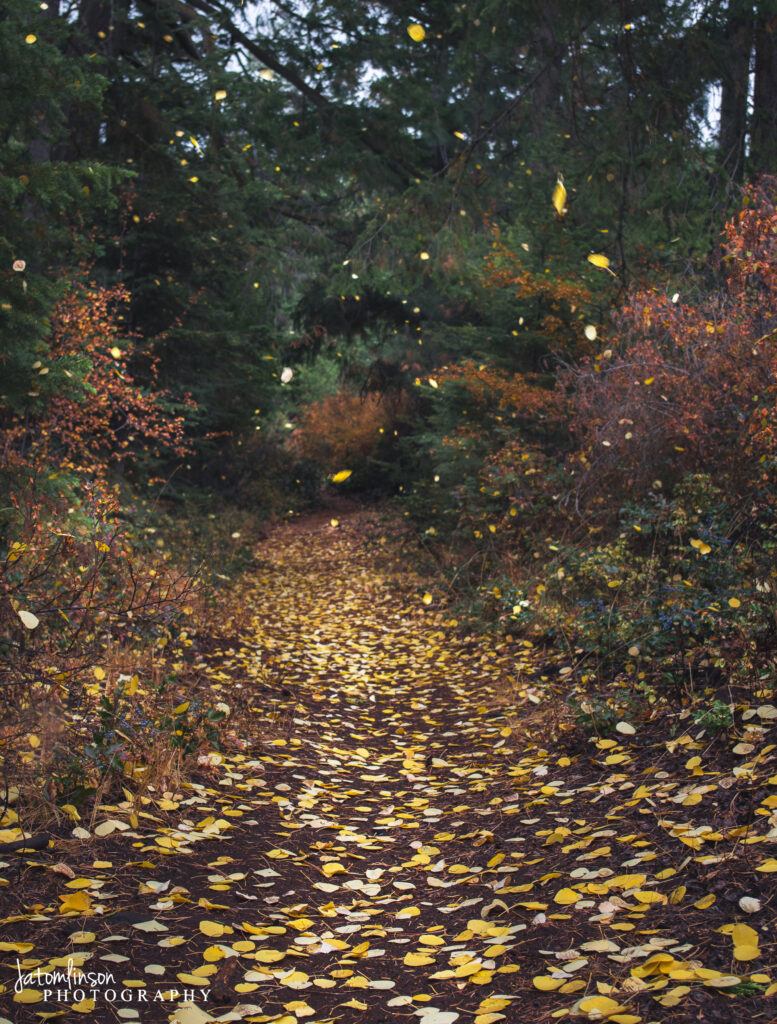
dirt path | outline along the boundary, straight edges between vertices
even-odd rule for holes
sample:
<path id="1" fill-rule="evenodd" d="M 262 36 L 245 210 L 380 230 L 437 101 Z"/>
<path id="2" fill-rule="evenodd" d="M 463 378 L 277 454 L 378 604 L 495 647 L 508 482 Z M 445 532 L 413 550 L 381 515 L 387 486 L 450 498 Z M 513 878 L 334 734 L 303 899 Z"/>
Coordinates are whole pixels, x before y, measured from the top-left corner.
<path id="1" fill-rule="evenodd" d="M 224 610 L 225 631 L 230 637 L 200 661 L 217 695 L 232 706 L 240 743 L 212 761 L 201 781 L 148 799 L 137 819 L 128 818 L 129 804 L 103 805 L 99 818 L 118 823 L 102 840 L 71 841 L 2 873 L 25 896 L 1 924 L 6 990 L 0 1010 L 14 1024 L 65 1011 L 68 1019 L 196 1023 L 210 1019 L 294 1023 L 419 1021 L 423 1024 L 530 1024 L 558 1019 L 646 1022 L 734 1021 L 745 1011 L 754 1021 L 777 1021 L 774 998 L 763 995 L 773 978 L 774 936 L 757 914 L 746 920 L 751 933 L 712 930 L 747 917 L 736 906 L 741 894 L 763 895 L 765 847 L 754 843 L 745 861 L 704 856 L 742 841 L 721 834 L 721 847 L 694 835 L 685 809 L 667 749 L 641 749 L 631 736 L 572 752 L 542 744 L 541 713 L 522 690 L 517 718 L 506 716 L 507 697 L 529 678 L 557 670 L 548 660 L 531 667 L 532 652 L 459 637 L 448 611 L 424 600 L 420 583 L 392 565 L 378 523 L 360 513 L 332 528 L 327 519 L 280 530 L 258 549 L 259 564 L 240 608 Z M 17 956 L 24 974 L 67 969 L 67 961 L 103 975 L 84 984 L 27 977 L 23 992 L 14 994 Z M 755 951 L 749 959 L 732 959 L 732 944 Z M 35 898 L 29 898 L 29 879 L 39 880 Z"/>

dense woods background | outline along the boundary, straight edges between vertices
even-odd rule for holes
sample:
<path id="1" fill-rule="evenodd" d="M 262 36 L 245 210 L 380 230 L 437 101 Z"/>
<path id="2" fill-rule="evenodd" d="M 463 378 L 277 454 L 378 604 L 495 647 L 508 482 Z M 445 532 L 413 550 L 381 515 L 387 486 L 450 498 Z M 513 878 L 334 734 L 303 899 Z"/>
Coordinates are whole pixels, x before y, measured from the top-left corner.
<path id="1" fill-rule="evenodd" d="M 775 313 L 777 309 L 777 7 L 772 1 L 490 0 L 381 3 L 130 0 L 6 0 L 0 13 L 0 634 L 11 737 L 30 731 L 20 710 L 46 698 L 76 705 L 93 693 L 96 652 L 163 647 L 185 627 L 193 569 L 204 551 L 214 586 L 248 559 L 240 517 L 299 513 L 331 486 L 350 494 L 398 499 L 431 569 L 445 576 L 463 621 L 507 635 L 568 645 L 580 664 L 563 695 L 583 726 L 603 730 L 619 718 L 708 689 L 700 714 L 725 729 L 730 711 L 715 689 L 723 678 L 750 684 L 766 671 L 775 635 Z M 93 758 L 54 773 L 52 786 L 70 797 L 115 762 L 108 729 L 115 695 L 98 694 L 106 718 L 87 726 Z M 221 713 L 203 707 L 185 728 L 211 728 Z"/>

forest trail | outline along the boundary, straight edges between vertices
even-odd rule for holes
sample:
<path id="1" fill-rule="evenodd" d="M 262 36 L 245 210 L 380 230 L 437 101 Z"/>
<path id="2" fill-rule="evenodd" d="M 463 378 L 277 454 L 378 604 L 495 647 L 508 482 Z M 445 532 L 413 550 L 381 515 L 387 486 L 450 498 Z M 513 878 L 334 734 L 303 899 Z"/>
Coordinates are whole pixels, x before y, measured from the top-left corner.
<path id="1" fill-rule="evenodd" d="M 757 921 L 715 931 L 742 918 L 736 900 L 772 878 L 762 845 L 742 846 L 733 832 L 714 843 L 685 782 L 698 789 L 693 766 L 677 781 L 693 743 L 679 744 L 679 767 L 664 744 L 644 751 L 632 735 L 556 750 L 532 686 L 560 669 L 562 655 L 536 655 L 531 647 L 460 636 L 449 610 L 423 599 L 424 587 L 395 560 L 377 518 L 355 512 L 334 526 L 324 517 L 281 527 L 257 548 L 257 561 L 237 609 L 224 609 L 226 639 L 198 653 L 215 694 L 232 706 L 233 747 L 211 758 L 200 779 L 146 800 L 135 819 L 129 803 L 100 806 L 103 839 L 58 842 L 55 854 L 32 856 L 16 878 L 21 907 L 3 922 L 6 995 L 0 995 L 0 1013 L 15 1024 L 66 1009 L 68 1019 L 194 1023 L 217 1020 L 454 1024 L 531 1024 L 559 1019 L 637 1022 L 727 1022 L 746 1011 L 754 1021 L 777 1021 L 773 996 L 764 997 L 774 959 L 774 936 Z M 13 992 L 17 955 L 24 974 L 75 965 L 113 977 L 82 986 L 27 978 L 22 994 Z M 720 849 L 740 851 L 729 859 L 703 856 Z"/>

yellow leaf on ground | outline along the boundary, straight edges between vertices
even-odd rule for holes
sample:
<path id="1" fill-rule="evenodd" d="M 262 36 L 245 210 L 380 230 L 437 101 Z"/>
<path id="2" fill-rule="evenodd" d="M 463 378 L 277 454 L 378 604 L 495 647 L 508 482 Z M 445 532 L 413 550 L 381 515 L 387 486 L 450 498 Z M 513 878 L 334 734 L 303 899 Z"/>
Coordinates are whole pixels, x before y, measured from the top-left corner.
<path id="1" fill-rule="evenodd" d="M 409 952 L 404 956 L 403 963 L 407 966 L 422 966 L 435 963 L 434 958 L 423 952 Z"/>
<path id="2" fill-rule="evenodd" d="M 574 904 L 583 898 L 581 894 L 570 888 L 563 888 L 554 895 L 554 902 L 562 906 Z"/>
<path id="3" fill-rule="evenodd" d="M 219 937 L 224 934 L 224 926 L 216 922 L 206 920 L 199 922 L 199 929 L 201 933 L 209 937 Z"/>
<path id="4" fill-rule="evenodd" d="M 541 991 L 553 991 L 563 985 L 566 979 L 559 979 L 548 976 L 536 976 L 532 978 L 532 983 L 535 988 Z"/>

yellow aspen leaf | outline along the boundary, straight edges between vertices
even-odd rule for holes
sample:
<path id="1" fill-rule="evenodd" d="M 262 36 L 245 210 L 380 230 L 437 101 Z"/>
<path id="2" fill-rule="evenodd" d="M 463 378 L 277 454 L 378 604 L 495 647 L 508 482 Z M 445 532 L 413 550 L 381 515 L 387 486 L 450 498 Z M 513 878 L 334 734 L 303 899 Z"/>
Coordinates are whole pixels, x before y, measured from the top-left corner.
<path id="1" fill-rule="evenodd" d="M 552 200 L 553 205 L 559 216 L 563 216 L 566 212 L 566 207 L 567 191 L 564 185 L 562 176 L 560 174 L 553 191 Z"/>
<path id="2" fill-rule="evenodd" d="M 736 923 L 732 929 L 731 934 L 734 945 L 746 945 L 759 946 L 759 937 L 757 932 L 750 926 L 744 923 Z"/>
<path id="3" fill-rule="evenodd" d="M 694 903 L 694 907 L 701 910 L 706 909 L 713 905 L 716 900 L 716 896 L 713 894 L 707 894 Z"/>
<path id="4" fill-rule="evenodd" d="M 29 1004 L 41 1002 L 43 1000 L 44 996 L 42 992 L 36 989 L 28 988 L 24 988 L 20 992 L 16 992 L 13 997 L 13 1000 L 18 1003 Z"/>
<path id="5" fill-rule="evenodd" d="M 422 966 L 432 964 L 435 962 L 434 958 L 423 952 L 411 952 L 406 954 L 403 961 L 406 966 Z"/>
<path id="6" fill-rule="evenodd" d="M 590 1015 L 596 1013 L 602 1016 L 610 1016 L 614 1013 L 624 1011 L 628 1008 L 620 1004 L 615 1000 L 609 997 L 601 995 L 597 995 L 583 998 L 577 1005 L 580 1011 Z"/>
<path id="7" fill-rule="evenodd" d="M 559 979 L 548 976 L 536 976 L 532 978 L 532 983 L 535 988 L 541 991 L 553 991 L 562 986 L 566 979 Z"/>
<path id="8" fill-rule="evenodd" d="M 199 929 L 201 933 L 209 937 L 219 937 L 223 935 L 225 930 L 223 925 L 219 923 L 207 920 L 204 920 L 199 922 Z"/>
<path id="9" fill-rule="evenodd" d="M 499 1011 L 508 1007 L 511 1005 L 512 1000 L 504 998 L 494 997 L 488 997 L 479 1004 L 477 1009 L 479 1013 L 485 1013 Z"/>
<path id="10" fill-rule="evenodd" d="M 420 42 L 424 40 L 426 33 L 424 28 L 419 23 L 411 23 L 407 29 L 407 33 L 414 42 Z"/>
<path id="11" fill-rule="evenodd" d="M 597 267 L 605 269 L 609 268 L 610 260 L 604 254 L 592 254 L 587 255 L 588 262 Z"/>
<path id="12" fill-rule="evenodd" d="M 633 898 L 644 904 L 664 903 L 667 902 L 667 897 L 660 893 L 649 890 L 637 890 L 631 894 Z"/>
<path id="13" fill-rule="evenodd" d="M 260 963 L 275 963 L 284 959 L 286 955 L 285 951 L 269 949 L 263 949 L 257 951 L 254 955 L 254 959 Z"/>
<path id="14" fill-rule="evenodd" d="M 734 958 L 740 961 L 749 961 L 757 958 L 762 954 L 758 946 L 744 944 L 734 946 L 733 954 Z"/>
<path id="15" fill-rule="evenodd" d="M 294 970 L 289 974 L 279 979 L 284 986 L 293 988 L 302 985 L 306 985 L 309 981 L 309 977 L 305 972 Z"/>
<path id="16" fill-rule="evenodd" d="M 587 983 L 581 979 L 577 979 L 566 983 L 557 991 L 563 994 L 570 994 L 585 988 Z"/>
<path id="17" fill-rule="evenodd" d="M 63 914 L 72 913 L 82 914 L 91 911 L 92 908 L 90 896 L 82 890 L 59 896 L 61 903 L 59 912 Z"/>
<path id="18" fill-rule="evenodd" d="M 223 89 L 215 91 L 214 98 L 217 102 L 224 101 L 227 97 L 227 91 Z"/>
<path id="19" fill-rule="evenodd" d="M 329 862 L 322 865 L 321 869 L 324 874 L 329 877 L 339 874 L 343 874 L 347 873 L 347 869 L 339 862 Z"/>
<path id="20" fill-rule="evenodd" d="M 470 983 L 475 984 L 487 984 L 492 981 L 494 972 L 489 970 L 481 970 L 470 976 Z"/>
<path id="21" fill-rule="evenodd" d="M 71 1005 L 71 1009 L 75 1012 L 80 1013 L 91 1013 L 95 1008 L 96 1004 L 96 1000 L 90 997 L 79 1001 Z"/>
<path id="22" fill-rule="evenodd" d="M 741 601 L 735 597 L 731 597 L 728 601 L 729 606 L 735 609 L 741 607 Z"/>
<path id="23" fill-rule="evenodd" d="M 17 615 L 26 629 L 33 630 L 37 628 L 40 622 L 36 615 L 29 611 L 25 610 L 18 610 Z"/>
<path id="24" fill-rule="evenodd" d="M 349 478 L 352 474 L 352 470 L 341 470 L 333 475 L 331 479 L 335 483 L 339 483 L 343 482 Z"/>
<path id="25" fill-rule="evenodd" d="M 570 888 L 565 887 L 558 891 L 553 898 L 555 903 L 563 906 L 567 905 L 571 905 L 583 898 L 581 894 Z"/>
<path id="26" fill-rule="evenodd" d="M 769 858 L 756 867 L 756 870 L 763 873 L 772 873 L 777 872 L 777 859 L 773 858 Z"/>
<path id="27" fill-rule="evenodd" d="M 314 922 L 308 918 L 299 918 L 289 922 L 289 926 L 300 932 L 307 931 L 314 926 Z"/>

